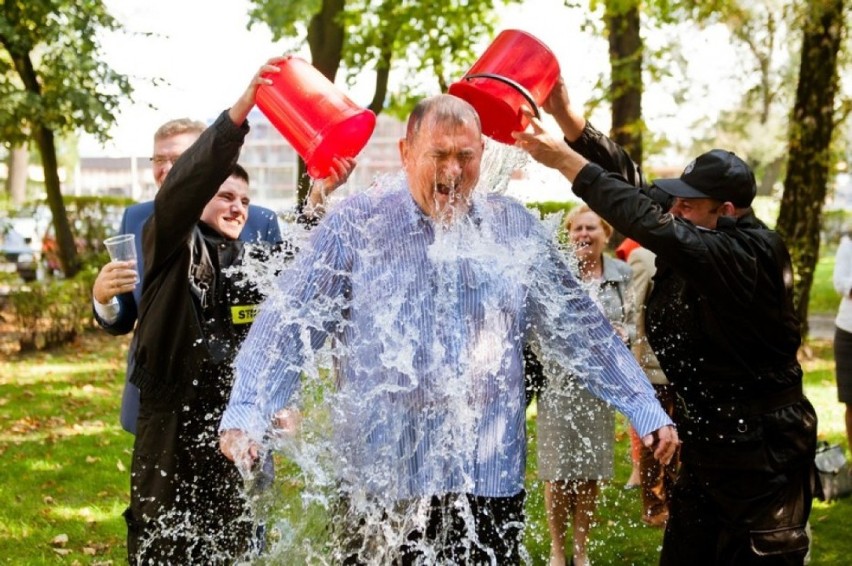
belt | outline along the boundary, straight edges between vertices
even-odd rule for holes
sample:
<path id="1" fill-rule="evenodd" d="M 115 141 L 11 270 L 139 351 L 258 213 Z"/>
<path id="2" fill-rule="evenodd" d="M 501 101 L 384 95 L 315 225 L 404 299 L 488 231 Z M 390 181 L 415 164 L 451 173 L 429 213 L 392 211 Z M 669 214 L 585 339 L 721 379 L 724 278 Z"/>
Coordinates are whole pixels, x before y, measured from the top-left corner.
<path id="1" fill-rule="evenodd" d="M 703 402 L 698 405 L 690 405 L 679 393 L 680 406 L 683 410 L 690 406 L 692 411 L 687 410 L 687 419 L 689 413 L 694 412 L 705 417 L 715 418 L 751 417 L 769 413 L 784 408 L 802 401 L 805 397 L 801 383 L 786 389 L 768 394 L 758 398 L 722 403 Z"/>
<path id="2" fill-rule="evenodd" d="M 804 399 L 804 394 L 802 384 L 800 383 L 787 389 L 750 401 L 746 405 L 750 410 L 746 413 L 750 416 L 754 416 L 775 411 L 797 403 Z"/>

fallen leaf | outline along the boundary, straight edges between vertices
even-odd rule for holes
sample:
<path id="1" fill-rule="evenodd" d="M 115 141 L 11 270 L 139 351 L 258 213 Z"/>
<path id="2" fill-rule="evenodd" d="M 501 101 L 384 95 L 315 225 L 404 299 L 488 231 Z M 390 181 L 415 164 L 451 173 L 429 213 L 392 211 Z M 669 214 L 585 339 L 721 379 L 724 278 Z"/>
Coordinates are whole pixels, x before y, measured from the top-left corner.
<path id="1" fill-rule="evenodd" d="M 69 555 L 72 551 L 70 549 L 58 548 L 54 548 L 53 551 L 57 554 L 61 556 L 65 556 Z"/>
<path id="2" fill-rule="evenodd" d="M 43 497 L 43 503 L 48 505 L 52 505 L 55 501 L 54 500 L 51 496 L 48 495 Z"/>
<path id="3" fill-rule="evenodd" d="M 126 471 L 126 467 L 125 466 L 121 460 L 118 460 L 117 463 L 117 468 L 120 472 L 124 472 Z"/>
<path id="4" fill-rule="evenodd" d="M 94 548 L 86 546 L 82 548 L 83 555 L 94 556 L 97 554 L 97 550 Z"/>
<path id="5" fill-rule="evenodd" d="M 58 547 L 63 547 L 68 543 L 69 539 L 68 535 L 63 533 L 55 536 L 51 542 L 52 545 Z"/>
<path id="6" fill-rule="evenodd" d="M 92 456 L 87 456 L 85 461 L 86 461 L 87 464 L 91 464 L 95 463 L 99 461 L 99 458 Z"/>

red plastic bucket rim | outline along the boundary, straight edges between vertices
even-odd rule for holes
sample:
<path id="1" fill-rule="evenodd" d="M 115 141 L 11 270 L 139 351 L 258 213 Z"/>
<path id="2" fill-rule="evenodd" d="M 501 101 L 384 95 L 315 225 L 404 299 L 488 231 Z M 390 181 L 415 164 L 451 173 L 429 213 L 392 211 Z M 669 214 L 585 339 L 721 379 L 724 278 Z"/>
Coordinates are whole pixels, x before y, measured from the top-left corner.
<path id="1" fill-rule="evenodd" d="M 535 117 L 541 118 L 540 104 L 544 103 L 558 80 L 560 71 L 558 61 L 549 47 L 532 34 L 519 29 L 506 29 L 499 33 L 471 67 L 461 78 L 450 85 L 448 92 L 459 97 L 473 105 L 480 117 L 484 134 L 500 142 L 514 144 L 512 132 L 521 131 L 528 125 L 529 120 L 520 109 L 527 106 Z"/>

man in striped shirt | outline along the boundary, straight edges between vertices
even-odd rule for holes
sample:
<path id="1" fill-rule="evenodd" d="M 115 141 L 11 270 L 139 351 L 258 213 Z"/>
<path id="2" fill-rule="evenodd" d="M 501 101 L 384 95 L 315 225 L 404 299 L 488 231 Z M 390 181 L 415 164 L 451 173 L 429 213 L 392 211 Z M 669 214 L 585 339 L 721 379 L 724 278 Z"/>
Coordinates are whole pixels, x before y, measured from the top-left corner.
<path id="1" fill-rule="evenodd" d="M 296 391 L 302 372 L 316 377 L 316 352 L 330 335 L 338 388 L 329 401 L 333 418 L 333 458 L 339 502 L 333 562 L 350 564 L 424 561 L 428 562 L 520 564 L 526 451 L 522 346 L 530 339 L 543 362 L 577 370 L 562 373 L 587 376 L 583 385 L 624 413 L 662 461 L 668 461 L 678 444 L 678 436 L 635 360 L 600 311 L 570 274 L 566 256 L 556 247 L 552 234 L 519 202 L 479 187 L 484 143 L 477 114 L 466 102 L 446 94 L 423 100 L 413 111 L 400 150 L 405 176 L 395 181 L 386 178 L 332 210 L 313 232 L 310 244 L 280 276 L 278 292 L 267 298 L 237 358 L 232 397 L 220 425 L 222 452 L 243 469 L 249 469 L 260 453 L 273 416 Z"/>

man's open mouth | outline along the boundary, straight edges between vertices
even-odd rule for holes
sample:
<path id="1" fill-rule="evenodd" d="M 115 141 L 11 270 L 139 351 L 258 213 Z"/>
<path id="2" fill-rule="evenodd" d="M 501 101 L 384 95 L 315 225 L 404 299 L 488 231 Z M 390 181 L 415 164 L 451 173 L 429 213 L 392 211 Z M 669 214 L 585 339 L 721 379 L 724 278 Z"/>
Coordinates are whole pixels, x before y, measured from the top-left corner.
<path id="1" fill-rule="evenodd" d="M 446 196 L 450 195 L 454 188 L 452 185 L 442 183 L 438 183 L 435 188 L 437 192 L 441 194 Z"/>

